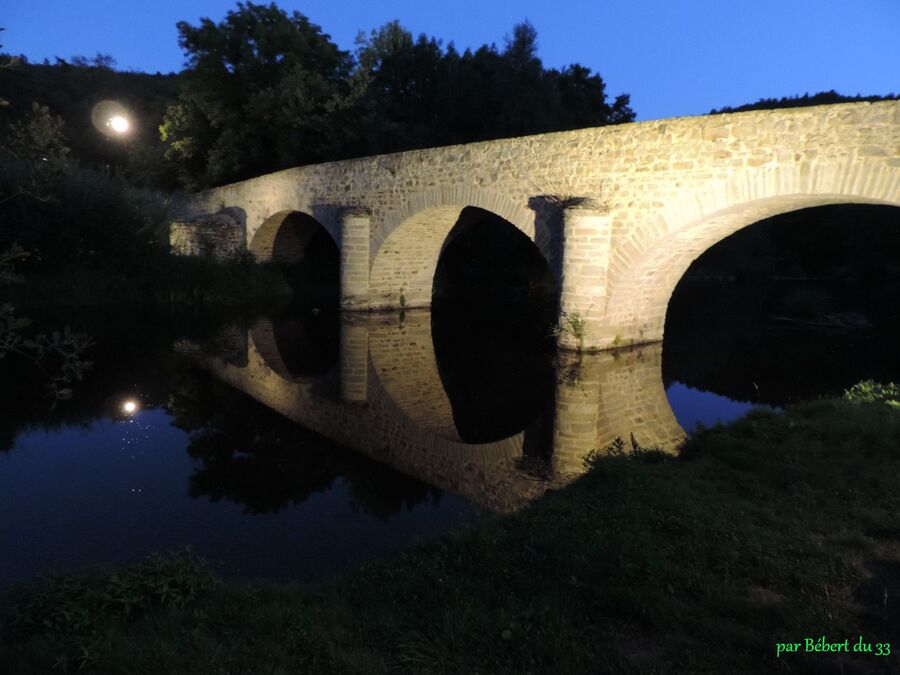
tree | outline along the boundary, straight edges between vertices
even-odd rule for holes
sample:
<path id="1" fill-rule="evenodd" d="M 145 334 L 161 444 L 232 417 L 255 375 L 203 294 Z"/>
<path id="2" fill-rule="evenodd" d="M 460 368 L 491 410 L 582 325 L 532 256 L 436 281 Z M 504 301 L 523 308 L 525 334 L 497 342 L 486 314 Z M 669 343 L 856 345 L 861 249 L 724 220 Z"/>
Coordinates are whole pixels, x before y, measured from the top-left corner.
<path id="1" fill-rule="evenodd" d="M 608 104 L 603 80 L 584 66 L 574 65 L 560 71 L 545 68 L 537 55 L 537 31 L 527 22 L 516 25 L 501 52 L 493 45 L 462 53 L 423 34 L 416 38 L 396 21 L 358 37 L 355 58 L 340 50 L 299 12 L 288 15 L 274 5 L 258 5 L 242 2 L 218 24 L 204 18 L 198 27 L 179 22 L 180 43 L 189 58 L 178 103 L 169 107 L 160 130 L 167 147 L 166 155 L 186 188 L 197 189 L 301 164 L 348 157 L 631 121 L 635 117 L 626 94 Z"/>
<path id="2" fill-rule="evenodd" d="M 895 100 L 900 96 L 895 94 L 862 96 L 858 94 L 854 96 L 843 95 L 833 90 L 825 92 L 820 92 L 811 96 L 807 93 L 801 96 L 790 96 L 777 99 L 773 98 L 760 99 L 756 102 L 733 107 L 725 107 L 711 110 L 709 114 L 718 114 L 760 110 L 801 107 L 850 102 L 872 102 L 886 100 Z"/>
<path id="3" fill-rule="evenodd" d="M 218 25 L 205 17 L 198 26 L 178 22 L 179 42 L 187 55 L 187 69 L 178 103 L 169 107 L 159 132 L 168 145 L 167 158 L 174 163 L 184 184 L 191 188 L 203 187 L 326 158 L 334 143 L 334 128 L 328 117 L 346 93 L 351 63 L 350 55 L 340 49 L 299 11 L 288 15 L 273 4 L 240 3 Z"/>
<path id="4" fill-rule="evenodd" d="M 27 197 L 43 202 L 55 200 L 60 181 L 68 174 L 70 169 L 67 158 L 69 151 L 62 130 L 63 123 L 61 118 L 52 116 L 48 108 L 32 102 L 30 116 L 9 123 L 0 145 L 4 157 L 0 165 L 0 204 L 18 197 Z"/>
<path id="5" fill-rule="evenodd" d="M 67 156 L 69 152 L 62 129 L 63 123 L 60 118 L 51 116 L 48 107 L 32 102 L 29 116 L 21 117 L 6 124 L 6 128 L 0 131 L 0 204 L 19 197 L 30 197 L 38 201 L 52 201 L 59 182 L 69 171 Z M 0 69 L 5 70 L 18 66 L 21 60 L 14 57 L 0 63 Z M 0 108 L 10 109 L 12 105 L 9 100 L 0 97 Z"/>
<path id="6" fill-rule="evenodd" d="M 26 59 L 17 58 L 13 64 L 8 57 L 0 56 L 0 91 L 7 104 L 0 103 L 0 143 L 9 122 L 23 122 L 31 113 L 31 101 L 37 101 L 52 112 L 54 120 L 63 119 L 58 131 L 65 137 L 65 145 L 71 149 L 67 157 L 75 172 L 80 168 L 112 171 L 139 185 L 165 189 L 177 188 L 177 182 L 172 180 L 172 168 L 163 158 L 165 148 L 157 133 L 166 108 L 176 100 L 178 77 L 172 74 L 166 75 L 115 71 L 113 58 L 99 53 L 93 58 L 73 57 L 70 62 L 60 59 L 54 64 L 28 63 Z M 113 100 L 129 111 L 133 123 L 127 135 L 110 139 L 92 123 L 94 106 L 102 100 Z M 8 159 L 8 153 L 0 152 Z"/>
<path id="7" fill-rule="evenodd" d="M 107 70 L 112 70 L 116 64 L 116 59 L 110 55 L 97 52 L 95 56 L 90 58 L 85 56 L 79 55 L 72 57 L 71 62 L 75 67 L 88 68 L 92 67 Z"/>
<path id="8" fill-rule="evenodd" d="M 451 43 L 445 50 L 439 42 L 422 34 L 416 39 L 396 21 L 357 39 L 356 67 L 352 80 L 353 104 L 360 111 L 356 118 L 364 126 L 359 154 L 385 152 L 631 121 L 635 118 L 627 95 L 618 96 L 612 105 L 607 104 L 604 81 L 584 66 L 573 65 L 561 72 L 544 67 L 537 55 L 537 32 L 528 21 L 515 26 L 502 52 L 492 45 L 459 54 Z"/>
<path id="9" fill-rule="evenodd" d="M 425 147 L 447 142 L 443 135 L 442 104 L 439 89 L 448 76 L 444 66 L 444 57 L 439 42 L 421 35 L 417 39 L 397 22 L 393 21 L 370 33 L 368 38 L 361 33 L 357 38 L 356 66 L 351 79 L 351 97 L 348 105 L 355 109 L 358 144 L 354 154 L 372 154 L 416 147 Z"/>

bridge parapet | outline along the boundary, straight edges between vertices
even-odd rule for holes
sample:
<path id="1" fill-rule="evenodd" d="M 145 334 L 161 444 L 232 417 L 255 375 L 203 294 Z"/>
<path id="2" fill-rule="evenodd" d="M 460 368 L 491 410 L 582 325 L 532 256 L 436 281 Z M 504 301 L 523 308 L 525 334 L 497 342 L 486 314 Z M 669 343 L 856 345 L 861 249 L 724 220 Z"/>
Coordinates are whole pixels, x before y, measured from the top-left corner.
<path id="1" fill-rule="evenodd" d="M 344 306 L 357 309 L 379 309 L 429 305 L 432 281 L 445 238 L 468 205 L 496 213 L 533 240 L 554 271 L 563 271 L 562 309 L 589 322 L 582 341 L 584 349 L 601 349 L 662 339 L 665 308 L 674 286 L 693 260 L 714 243 L 759 219 L 789 210 L 842 202 L 900 205 L 900 101 L 881 101 L 657 120 L 406 152 L 290 169 L 190 196 L 182 211 L 212 214 L 224 205 L 238 207 L 246 213 L 246 235 L 249 246 L 272 215 L 286 210 L 310 214 L 340 243 L 346 237 L 350 247 L 342 253 Z M 542 202 L 561 203 L 571 196 L 589 196 L 602 208 L 603 222 L 575 211 L 556 216 L 534 206 Z M 346 204 L 366 207 L 369 221 L 340 219 Z M 565 236 L 549 226 L 561 217 Z M 568 284 L 565 279 L 566 261 L 570 262 Z"/>

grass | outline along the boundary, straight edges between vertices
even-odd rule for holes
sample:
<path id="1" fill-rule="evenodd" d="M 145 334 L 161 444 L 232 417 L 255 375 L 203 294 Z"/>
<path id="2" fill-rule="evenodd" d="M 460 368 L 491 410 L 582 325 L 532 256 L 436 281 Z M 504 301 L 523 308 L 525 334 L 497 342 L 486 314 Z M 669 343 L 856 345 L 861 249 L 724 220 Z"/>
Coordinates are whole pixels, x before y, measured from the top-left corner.
<path id="1" fill-rule="evenodd" d="M 165 556 L 155 554 L 139 564 L 120 569 L 90 569 L 75 573 L 50 575 L 23 587 L 13 593 L 4 628 L 7 639 L 13 641 L 43 640 L 47 636 L 54 638 L 56 659 L 54 666 L 65 670 L 82 667 L 90 663 L 108 647 L 110 633 L 114 632 L 117 624 L 139 616 L 155 608 L 177 607 L 185 605 L 219 582 L 202 561 L 187 549 Z"/>
<path id="2" fill-rule="evenodd" d="M 758 412 L 732 424 L 698 432 L 675 459 L 650 451 L 597 453 L 585 477 L 512 516 L 485 517 L 464 530 L 367 566 L 336 582 L 320 586 L 223 584 L 212 586 L 174 606 L 153 605 L 131 617 L 97 609 L 93 630 L 105 638 L 82 663 L 86 671 L 108 673 L 392 673 L 578 673 L 897 672 L 900 643 L 900 410 L 879 402 L 828 400 L 799 405 L 782 413 Z M 6 642 L 0 649 L 0 667 L 16 673 L 43 672 L 57 663 L 71 664 L 73 646 L 57 623 L 17 637 L 9 622 L 30 595 L 22 589 L 6 610 Z M 822 637 L 894 644 L 893 655 L 776 654 L 776 643 Z"/>

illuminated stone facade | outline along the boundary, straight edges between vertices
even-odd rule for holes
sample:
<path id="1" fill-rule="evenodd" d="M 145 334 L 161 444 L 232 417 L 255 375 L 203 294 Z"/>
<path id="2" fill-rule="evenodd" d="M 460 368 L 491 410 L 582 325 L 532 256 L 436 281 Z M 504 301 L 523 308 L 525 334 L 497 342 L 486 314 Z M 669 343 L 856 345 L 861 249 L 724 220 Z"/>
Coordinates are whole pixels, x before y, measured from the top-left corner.
<path id="1" fill-rule="evenodd" d="M 189 222 L 221 212 L 239 213 L 247 248 L 262 258 L 271 257 L 274 237 L 286 213 L 298 211 L 311 216 L 331 234 L 341 250 L 343 306 L 359 310 L 429 306 L 436 263 L 448 234 L 465 206 L 479 207 L 503 217 L 533 240 L 561 281 L 561 308 L 583 328 L 560 333 L 563 346 L 599 349 L 662 339 L 667 303 L 676 284 L 692 261 L 712 245 L 750 223 L 787 211 L 833 203 L 900 204 L 900 100 L 668 119 L 399 153 L 290 169 L 190 196 L 181 206 L 181 221 Z"/>

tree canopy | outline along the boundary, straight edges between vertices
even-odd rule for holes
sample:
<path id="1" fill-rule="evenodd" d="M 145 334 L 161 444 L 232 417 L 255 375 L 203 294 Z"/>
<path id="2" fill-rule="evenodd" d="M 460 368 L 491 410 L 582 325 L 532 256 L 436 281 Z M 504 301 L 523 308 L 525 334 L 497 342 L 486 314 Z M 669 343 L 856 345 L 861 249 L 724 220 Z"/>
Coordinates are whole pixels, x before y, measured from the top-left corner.
<path id="1" fill-rule="evenodd" d="M 536 30 L 527 22 L 517 25 L 501 51 L 493 45 L 459 53 L 451 43 L 445 50 L 438 40 L 421 35 L 416 39 L 395 21 L 368 35 L 359 37 L 354 76 L 358 100 L 354 103 L 362 107 L 366 141 L 361 151 L 369 153 L 474 141 L 630 121 L 634 118 L 627 95 L 619 96 L 612 105 L 607 104 L 603 79 L 584 66 L 574 65 L 560 71 L 545 68 L 537 56 Z"/>
<path id="2" fill-rule="evenodd" d="M 95 169 L 116 169 L 132 183 L 170 189 L 178 186 L 163 158 L 165 147 L 159 138 L 158 127 L 166 108 L 176 98 L 178 76 L 113 70 L 108 56 L 100 54 L 91 58 L 76 56 L 67 59 L 57 58 L 55 63 L 30 63 L 20 56 L 11 67 L 0 68 L 0 90 L 9 103 L 0 109 L 0 137 L 9 132 L 9 125 L 29 124 L 34 102 L 48 108 L 50 116 L 63 120 L 60 130 L 71 150 L 71 158 L 84 167 Z M 92 108 L 102 100 L 114 100 L 128 110 L 134 122 L 126 137 L 110 139 L 92 126 Z"/>
<path id="3" fill-rule="evenodd" d="M 184 185 L 191 188 L 206 187 L 296 165 L 355 156 L 630 121 L 635 118 L 626 94 L 607 104 L 604 80 L 585 67 L 576 64 L 560 70 L 545 68 L 537 56 L 537 33 L 528 22 L 517 25 L 502 50 L 493 45 L 459 53 L 451 43 L 445 48 L 439 40 L 422 35 L 417 38 L 395 21 L 358 38 L 356 54 L 343 52 L 299 11 L 288 14 L 276 6 L 242 2 L 219 23 L 203 18 L 198 26 L 179 22 L 180 43 L 188 58 L 178 102 L 170 107 L 160 128 L 168 159 L 173 162 Z"/>
<path id="4" fill-rule="evenodd" d="M 895 94 L 862 96 L 858 94 L 854 96 L 843 95 L 833 90 L 812 95 L 806 93 L 801 96 L 792 96 L 777 98 L 763 98 L 753 103 L 732 107 L 726 107 L 711 110 L 709 114 L 718 114 L 749 111 L 812 106 L 830 104 L 865 101 L 870 102 L 885 100 L 893 100 L 897 98 Z"/>
<path id="5" fill-rule="evenodd" d="M 56 63 L 30 64 L 22 57 L 14 68 L 0 68 L 0 89 L 11 104 L 0 110 L 0 128 L 27 117 L 33 100 L 63 120 L 59 131 L 68 139 L 72 159 L 84 167 L 117 173 L 134 184 L 169 190 L 179 186 L 197 190 L 293 166 L 374 154 L 632 121 L 635 117 L 626 93 L 609 100 L 602 76 L 577 63 L 560 69 L 545 68 L 538 56 L 537 32 L 528 22 L 516 25 L 500 47 L 493 44 L 463 51 L 424 34 L 416 37 L 396 20 L 358 36 L 353 54 L 338 48 L 327 34 L 299 12 L 286 12 L 275 5 L 241 2 L 220 21 L 178 22 L 179 43 L 186 56 L 184 71 L 167 75 L 117 71 L 112 56 L 56 58 Z M 125 137 L 108 138 L 90 125 L 93 106 L 101 100 L 113 101 L 131 112 L 134 124 Z"/>
<path id="6" fill-rule="evenodd" d="M 167 158 L 173 161 L 183 183 L 190 188 L 210 185 L 296 164 L 327 158 L 332 128 L 329 112 L 336 107 L 346 86 L 352 62 L 349 54 L 338 49 L 320 29 L 297 11 L 288 15 L 273 4 L 262 5 L 241 3 L 218 24 L 203 18 L 198 26 L 178 22 L 179 43 L 187 55 L 187 65 L 178 102 L 169 107 L 159 131 L 168 145 Z"/>

